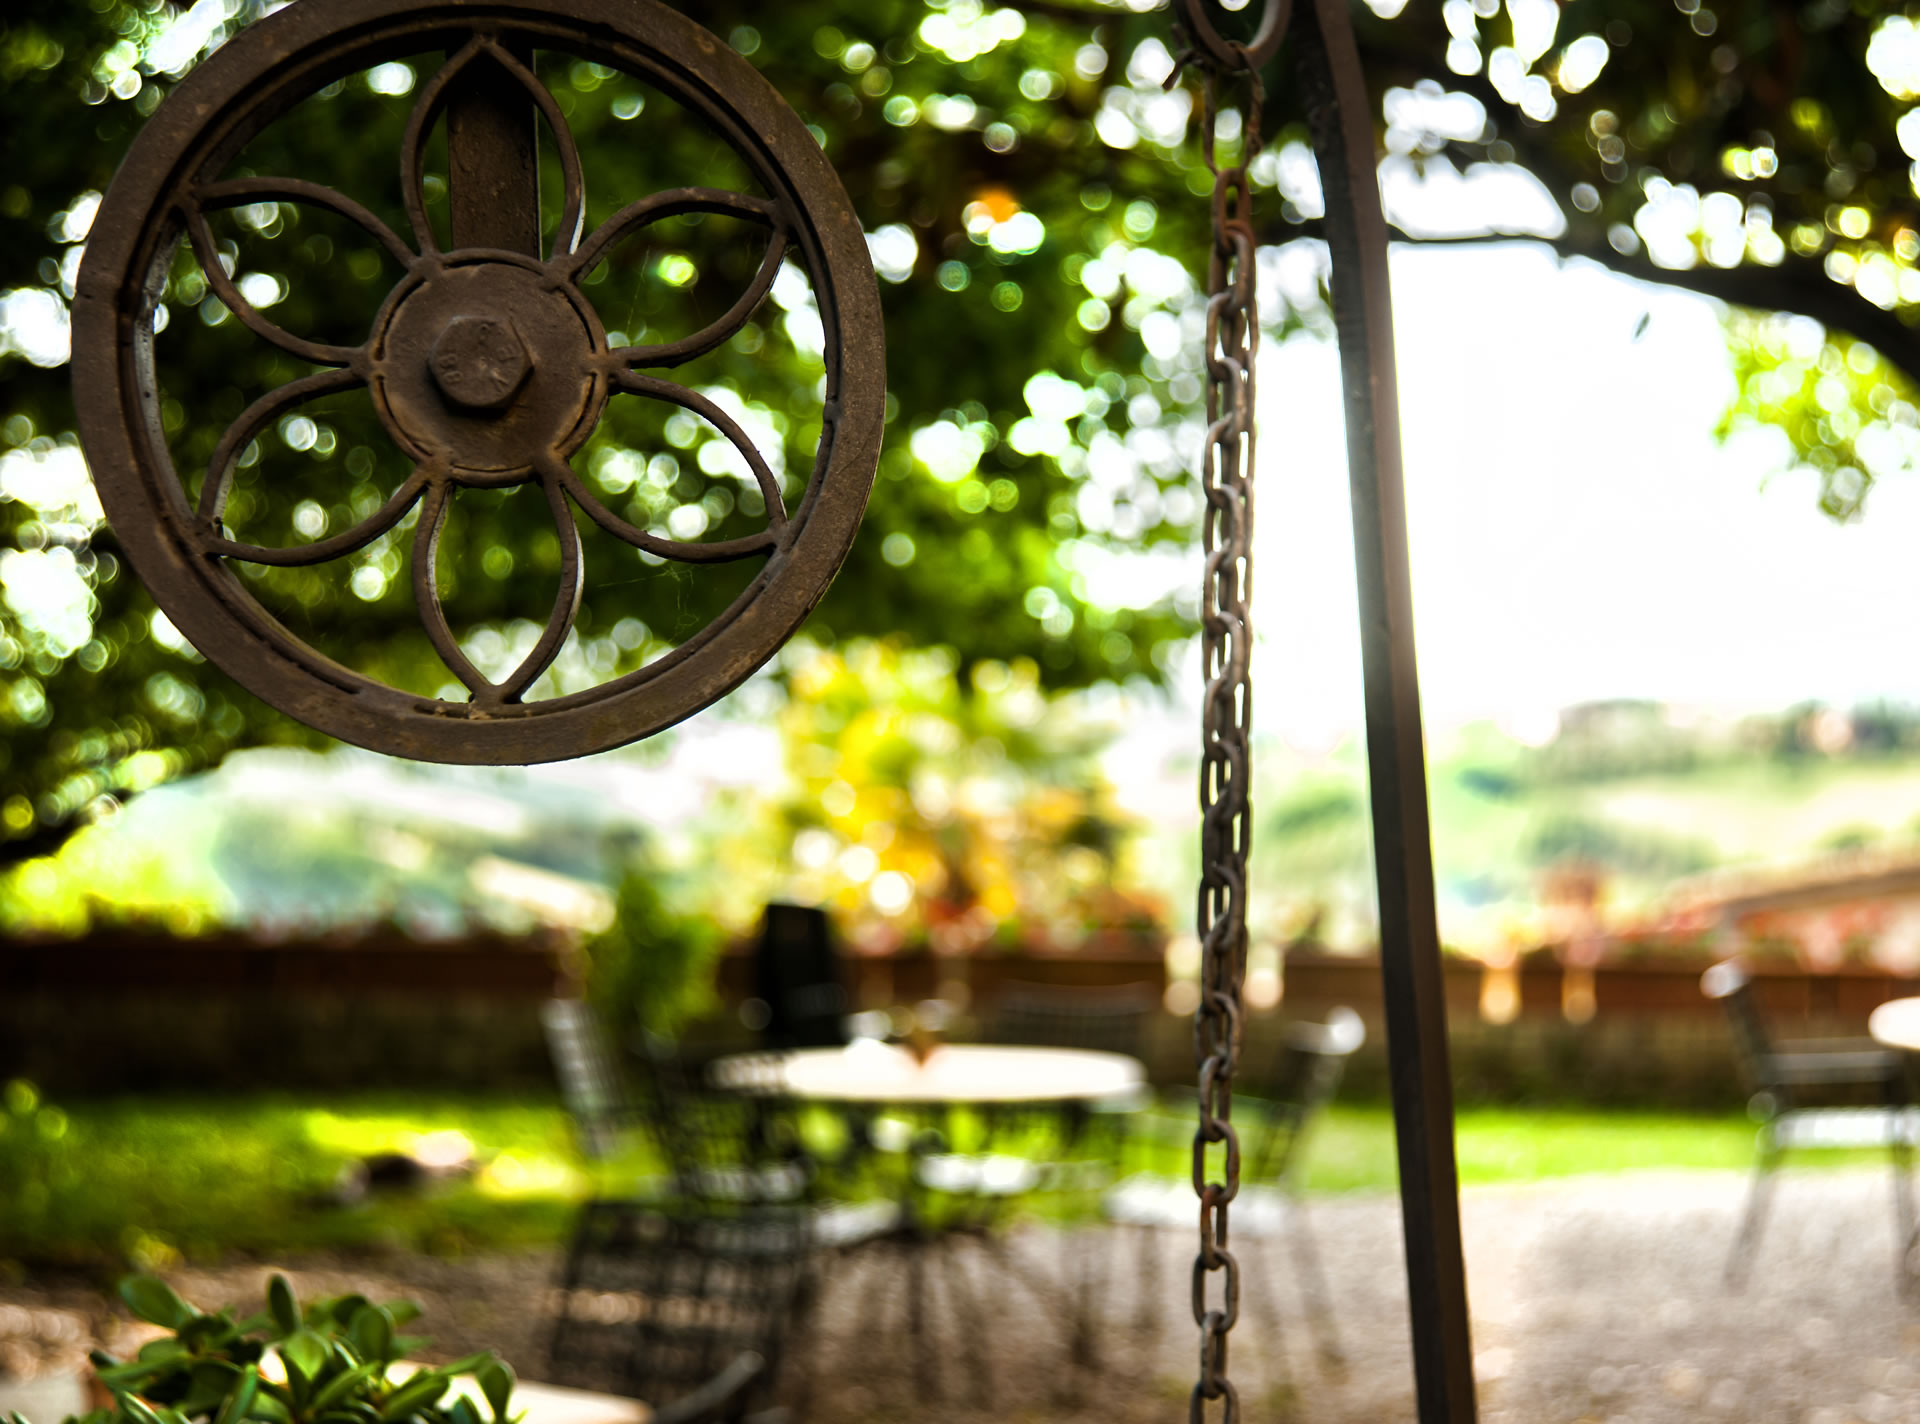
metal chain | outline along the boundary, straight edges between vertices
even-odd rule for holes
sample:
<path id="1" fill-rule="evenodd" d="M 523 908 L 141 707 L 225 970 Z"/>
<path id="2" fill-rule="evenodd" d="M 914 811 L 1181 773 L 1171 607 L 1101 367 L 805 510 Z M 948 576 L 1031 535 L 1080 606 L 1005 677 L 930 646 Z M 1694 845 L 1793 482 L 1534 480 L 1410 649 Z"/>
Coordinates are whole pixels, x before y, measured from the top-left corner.
<path id="1" fill-rule="evenodd" d="M 1240 1146 L 1231 1118 L 1232 1084 L 1239 1062 L 1247 942 L 1246 887 L 1251 824 L 1249 806 L 1252 481 L 1254 462 L 1254 361 L 1259 335 L 1250 185 L 1246 168 L 1261 144 L 1262 83 L 1239 46 L 1231 47 L 1240 64 L 1228 72 L 1189 51 L 1201 63 L 1202 151 L 1214 178 L 1205 342 L 1207 429 L 1201 459 L 1205 564 L 1201 615 L 1205 694 L 1200 785 L 1202 868 L 1196 921 L 1202 950 L 1199 1003 L 1195 1017 L 1199 1120 L 1193 1143 L 1192 1181 L 1199 1200 L 1199 1249 L 1192 1272 L 1192 1310 L 1199 1333 L 1199 1376 L 1190 1397 L 1190 1424 L 1203 1424 L 1208 1401 L 1223 1400 L 1222 1424 L 1238 1424 L 1239 1396 L 1227 1373 L 1228 1340 L 1239 1310 L 1239 1264 L 1229 1248 L 1229 1209 L 1239 1190 Z M 1222 168 L 1215 149 L 1220 120 L 1216 89 L 1222 79 L 1241 79 L 1246 90 L 1237 163 Z M 1224 1144 L 1218 1180 L 1210 1179 L 1209 1148 Z M 1220 1276 L 1218 1300 L 1209 1301 L 1209 1277 Z"/>

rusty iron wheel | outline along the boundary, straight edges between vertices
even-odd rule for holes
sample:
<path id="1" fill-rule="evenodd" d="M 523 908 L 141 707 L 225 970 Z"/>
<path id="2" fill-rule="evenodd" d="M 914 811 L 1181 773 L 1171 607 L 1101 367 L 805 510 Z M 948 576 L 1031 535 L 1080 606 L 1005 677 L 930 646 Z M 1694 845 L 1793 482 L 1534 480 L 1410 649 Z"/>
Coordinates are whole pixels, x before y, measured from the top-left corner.
<path id="1" fill-rule="evenodd" d="M 74 313 L 74 384 L 83 441 L 112 530 L 161 608 L 198 650 L 258 696 L 298 720 L 361 747 L 422 760 L 488 765 L 552 761 L 610 749 L 670 727 L 727 694 L 772 656 L 817 604 L 850 548 L 872 487 L 883 430 L 885 370 L 879 294 L 863 231 L 841 184 L 803 121 L 757 72 L 710 32 L 652 0 L 299 0 L 239 33 L 178 86 L 138 137 L 98 213 L 79 278 Z M 221 520 L 235 465 L 254 436 L 306 400 L 359 387 L 414 470 L 382 507 L 348 531 L 295 549 L 239 542 Z M 556 50 L 625 72 L 666 93 L 710 126 L 743 160 L 765 197 L 700 187 L 666 190 L 628 204 L 592 233 L 583 232 L 584 178 L 564 116 L 523 57 Z M 720 542 L 681 542 L 635 527 L 607 509 L 569 465 L 616 392 L 662 401 L 705 418 L 737 449 L 767 505 L 763 532 Z M 254 598 L 232 565 L 313 565 L 360 550 L 416 509 L 412 583 L 427 638 L 469 696 L 439 700 L 391 687 L 338 664 L 293 634 Z M 205 215 L 265 200 L 314 204 L 362 227 L 405 271 L 361 346 L 322 346 L 287 333 L 249 303 L 222 267 Z M 577 517 L 651 556 L 691 563 L 762 559 L 763 567 L 729 607 L 687 642 L 642 668 L 586 690 L 530 702 L 524 697 L 559 652 L 578 612 L 583 578 Z M 490 680 L 465 656 L 441 606 L 434 569 L 448 506 L 457 489 L 533 485 L 544 491 L 562 549 L 560 590 L 536 647 L 501 680 Z M 421 90 L 408 125 L 401 167 L 411 232 L 401 236 L 345 195 L 300 178 L 222 178 L 246 143 L 302 100 L 344 76 L 430 49 L 452 56 Z M 656 374 L 718 348 L 747 322 L 788 260 L 810 278 L 825 332 L 820 444 L 804 491 L 789 509 L 779 481 L 744 430 L 705 396 Z M 192 500 L 164 440 L 153 318 L 176 253 L 190 243 L 210 289 L 253 334 L 317 369 L 256 401 L 225 433 Z M 705 329 L 665 346 L 614 346 L 578 283 L 622 236 L 663 217 L 704 211 L 764 228 L 767 254 L 742 299 Z M 530 215 L 488 193 L 468 203 L 480 222 L 443 251 L 427 218 L 422 175 L 428 133 L 482 76 L 524 113 L 541 114 L 561 154 L 563 206 L 551 251 L 540 251 L 537 186 Z M 454 183 L 513 188 L 517 158 L 484 113 L 452 162 Z"/>

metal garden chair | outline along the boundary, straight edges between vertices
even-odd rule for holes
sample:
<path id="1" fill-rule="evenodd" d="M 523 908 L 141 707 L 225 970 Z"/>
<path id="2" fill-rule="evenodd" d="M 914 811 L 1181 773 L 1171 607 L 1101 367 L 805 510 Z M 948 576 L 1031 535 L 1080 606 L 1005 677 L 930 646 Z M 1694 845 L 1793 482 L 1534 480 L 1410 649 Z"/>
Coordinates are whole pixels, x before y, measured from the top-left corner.
<path id="1" fill-rule="evenodd" d="M 787 1410 L 774 1409 L 748 1416 L 752 1390 L 765 1371 L 765 1361 L 758 1355 L 749 1351 L 742 1353 L 703 1386 L 651 1412 L 651 1424 L 769 1424 L 787 1419 Z"/>
<path id="2" fill-rule="evenodd" d="M 1892 1160 L 1900 1285 L 1904 1292 L 1913 1287 L 1905 1262 L 1914 1222 L 1910 1175 L 1913 1126 L 1905 1055 L 1867 1038 L 1773 1040 L 1756 1003 L 1752 977 L 1742 965 L 1729 959 L 1708 969 L 1701 979 L 1702 993 L 1724 1005 L 1750 1091 L 1749 1110 L 1760 1122 L 1756 1170 L 1742 1219 L 1725 1267 L 1725 1282 L 1736 1289 L 1744 1283 L 1769 1207 L 1774 1170 L 1791 1148 L 1887 1146 Z M 1835 1106 L 1835 1099 L 1865 1094 L 1877 1100 L 1869 1105 Z"/>
<path id="3" fill-rule="evenodd" d="M 984 1041 L 997 1044 L 1053 1046 L 1118 1053 L 1139 1057 L 1144 1046 L 1147 1026 L 1159 1003 L 1159 994 L 1147 983 L 1097 987 L 1066 987 L 1014 981 L 1004 985 L 982 1035 Z"/>
<path id="4" fill-rule="evenodd" d="M 836 1047 L 849 1042 L 848 1017 L 850 1005 L 831 921 L 822 908 L 770 902 L 752 958 L 755 993 L 765 1006 L 766 1019 L 760 1030 L 763 1042 L 771 1048 Z"/>
<path id="5" fill-rule="evenodd" d="M 581 1000 L 553 1000 L 543 1007 L 543 1024 L 566 1106 L 573 1117 L 582 1151 L 593 1162 L 606 1162 L 632 1143 L 636 1129 L 652 1142 L 667 1168 L 669 1192 L 690 1200 L 783 1202 L 807 1196 L 813 1167 L 794 1135 L 783 1103 L 774 1097 L 725 1095 L 704 1090 L 672 1041 L 642 1030 L 631 1054 L 617 1057 L 593 1008 Z"/>
<path id="6" fill-rule="evenodd" d="M 779 1376 L 788 1341 L 809 1308 L 811 1231 L 803 1215 L 787 1209 L 750 1207 L 728 1212 L 707 1208 L 664 1209 L 652 1202 L 602 1200 L 585 1207 L 567 1252 L 546 1371 L 555 1382 L 639 1398 L 655 1405 L 655 1419 L 674 1424 L 731 1424 L 751 1417 L 757 1424 L 785 1420 L 785 1410 L 749 1416 L 749 1410 L 765 1405 Z"/>
<path id="7" fill-rule="evenodd" d="M 1160 995 L 1150 983 L 1094 987 L 1064 987 L 1016 981 L 1005 984 L 981 1036 L 986 1043 L 1068 1048 L 1144 1057 L 1148 1026 L 1159 1007 Z M 1086 1170 L 1123 1162 L 1131 1117 L 1150 1103 L 1150 1093 L 1144 1086 L 1138 1093 L 1109 1102 L 1075 1105 L 1054 1114 L 1060 1140 L 1057 1147 L 1066 1160 L 1051 1164 L 1056 1184 L 1089 1175 Z M 1010 1115 L 1015 1124 L 1021 1115 Z"/>
<path id="8" fill-rule="evenodd" d="M 591 1162 L 602 1162 L 617 1154 L 634 1122 L 633 1110 L 605 1036 L 590 1006 L 578 999 L 553 999 L 541 1006 L 541 1022 L 564 1103 L 572 1119 L 581 1151 Z"/>
<path id="9" fill-rule="evenodd" d="M 1338 1007 L 1321 1023 L 1296 1021 L 1286 1026 L 1282 1049 L 1265 1090 L 1267 1096 L 1243 1176 L 1244 1183 L 1269 1185 L 1278 1195 L 1271 1208 L 1284 1215 L 1310 1322 L 1322 1358 L 1335 1366 L 1345 1359 L 1334 1327 L 1326 1277 L 1300 1188 L 1305 1146 L 1314 1121 L 1336 1093 L 1350 1057 L 1365 1041 L 1365 1025 L 1351 1009 Z M 1157 1289 L 1158 1256 L 1147 1228 L 1188 1224 L 1192 1214 L 1192 1190 L 1189 1181 L 1135 1173 L 1108 1194 L 1103 1205 L 1109 1221 L 1142 1229 L 1142 1274 L 1152 1283 L 1141 1291 L 1142 1318 L 1163 1293 Z M 1235 1208 L 1237 1221 L 1256 1216 L 1258 1198 L 1244 1191 Z"/>

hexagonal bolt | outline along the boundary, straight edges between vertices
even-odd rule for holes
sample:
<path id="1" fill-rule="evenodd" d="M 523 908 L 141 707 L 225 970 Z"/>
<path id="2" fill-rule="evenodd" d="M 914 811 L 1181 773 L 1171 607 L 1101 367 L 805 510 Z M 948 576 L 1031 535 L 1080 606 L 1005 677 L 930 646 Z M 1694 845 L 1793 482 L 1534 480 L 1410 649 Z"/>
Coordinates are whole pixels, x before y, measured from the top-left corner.
<path id="1" fill-rule="evenodd" d="M 507 405 L 526 382 L 533 367 L 532 355 L 510 319 L 503 316 L 462 315 L 452 319 L 438 338 L 429 357 L 430 368 L 441 392 L 455 406 L 475 410 L 497 410 Z"/>

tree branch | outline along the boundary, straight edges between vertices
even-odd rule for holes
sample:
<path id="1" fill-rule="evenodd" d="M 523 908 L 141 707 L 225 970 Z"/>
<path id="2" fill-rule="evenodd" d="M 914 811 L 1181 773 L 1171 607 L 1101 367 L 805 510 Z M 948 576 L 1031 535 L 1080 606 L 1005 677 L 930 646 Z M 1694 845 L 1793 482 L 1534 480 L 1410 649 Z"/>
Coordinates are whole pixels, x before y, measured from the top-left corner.
<path id="1" fill-rule="evenodd" d="M 1920 386 L 1920 332 L 1895 313 L 1875 306 L 1828 277 L 1819 261 L 1792 257 L 1777 268 L 1748 265 L 1727 269 L 1703 265 L 1688 269 L 1658 268 L 1644 257 L 1620 253 L 1604 242 L 1585 241 L 1571 236 L 1553 238 L 1524 233 L 1432 237 L 1390 228 L 1393 241 L 1424 247 L 1464 247 L 1523 241 L 1551 248 L 1562 258 L 1584 258 L 1637 281 L 1687 290 L 1745 308 L 1803 315 L 1867 343 Z M 1271 225 L 1261 236 L 1262 245 L 1274 245 L 1302 237 L 1322 237 L 1320 222 L 1316 220 L 1299 224 Z"/>

